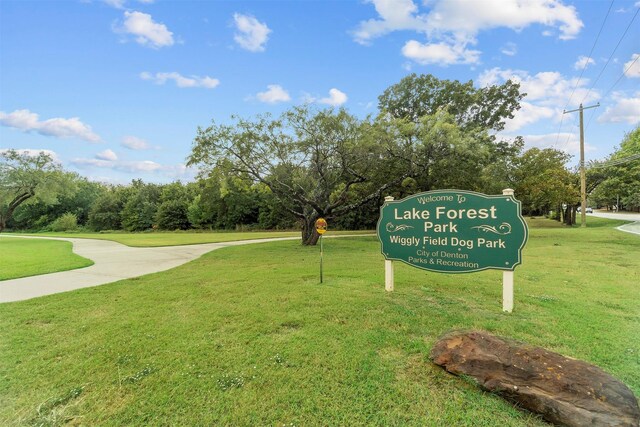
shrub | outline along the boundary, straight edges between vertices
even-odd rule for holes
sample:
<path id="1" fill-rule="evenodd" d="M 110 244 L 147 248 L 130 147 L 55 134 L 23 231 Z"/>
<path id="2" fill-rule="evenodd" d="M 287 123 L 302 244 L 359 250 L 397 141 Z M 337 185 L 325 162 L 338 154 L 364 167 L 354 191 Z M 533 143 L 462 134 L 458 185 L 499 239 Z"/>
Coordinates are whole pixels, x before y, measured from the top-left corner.
<path id="1" fill-rule="evenodd" d="M 78 227 L 76 214 L 68 212 L 53 221 L 50 225 L 51 230 L 56 232 L 67 231 L 75 231 Z"/>

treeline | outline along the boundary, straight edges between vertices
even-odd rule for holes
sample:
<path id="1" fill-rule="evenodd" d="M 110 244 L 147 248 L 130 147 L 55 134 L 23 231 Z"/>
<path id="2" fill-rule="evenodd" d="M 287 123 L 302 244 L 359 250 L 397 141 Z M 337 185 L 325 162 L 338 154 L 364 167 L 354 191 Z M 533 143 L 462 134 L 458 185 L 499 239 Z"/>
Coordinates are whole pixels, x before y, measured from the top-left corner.
<path id="1" fill-rule="evenodd" d="M 640 125 L 626 135 L 618 148 L 604 162 L 593 162 L 589 165 L 588 182 L 593 185 L 589 195 L 590 201 L 595 205 L 619 210 L 640 211 Z"/>
<path id="2" fill-rule="evenodd" d="M 178 182 L 163 185 L 134 180 L 128 185 L 109 185 L 90 181 L 75 174 L 68 176 L 67 190 L 59 193 L 57 202 L 39 201 L 23 204 L 7 223 L 7 229 L 39 231 L 66 231 L 84 229 L 93 231 L 120 230 L 133 231 L 207 229 L 216 230 L 291 229 L 296 226 L 295 219 L 282 210 L 271 193 L 262 186 L 231 179 L 218 181 L 211 179 L 185 184 Z"/>
<path id="3" fill-rule="evenodd" d="M 55 201 L 36 199 L 21 206 L 7 223 L 7 229 L 37 231 L 66 231 L 85 229 L 93 231 L 124 230 L 132 232 L 154 230 L 248 230 L 297 229 L 301 227 L 300 220 L 290 213 L 283 204 L 265 184 L 224 174 L 216 169 L 206 178 L 190 183 L 157 184 L 134 180 L 129 185 L 111 185 L 90 181 L 74 173 L 65 172 L 65 182 Z M 524 213 L 530 215 L 546 214 L 568 200 L 573 207 L 579 204 L 578 177 L 563 166 L 568 156 L 556 150 L 535 148 L 524 151 L 516 145 L 515 152 L 507 162 L 488 164 L 475 178 L 473 185 L 460 185 L 463 189 L 499 195 L 504 187 L 514 188 L 518 199 L 522 201 Z M 376 198 L 335 218 L 331 224 L 332 228 L 345 229 L 370 229 L 375 227 L 384 195 L 392 195 L 399 199 L 423 190 L 417 179 L 406 178 Z M 441 173 L 444 180 L 449 175 L 460 175 L 461 164 L 452 159 L 452 166 Z"/>
<path id="4" fill-rule="evenodd" d="M 261 183 L 224 174 L 216 168 L 209 176 L 190 183 L 157 184 L 134 180 L 129 185 L 111 185 L 90 181 L 74 173 L 65 172 L 65 181 L 55 200 L 37 198 L 20 206 L 6 224 L 8 229 L 27 231 L 68 231 L 80 229 L 95 231 L 116 230 L 137 231 L 160 230 L 243 230 L 300 229 L 300 220 L 291 214 L 267 186 Z M 500 194 L 503 188 L 514 188 L 526 215 L 545 215 L 553 210 L 555 219 L 567 221 L 575 220 L 575 210 L 579 205 L 579 173 L 564 166 L 569 156 L 559 150 L 534 148 L 524 151 L 520 142 L 511 147 L 513 153 L 485 166 L 469 185 L 458 185 L 457 188 L 491 194 Z M 612 208 L 616 203 L 629 210 L 640 210 L 639 189 L 640 166 L 637 161 L 604 168 L 589 169 L 588 184 L 593 189 L 589 198 L 592 205 Z M 375 227 L 384 195 L 391 195 L 399 199 L 423 190 L 417 179 L 406 178 L 369 202 L 347 212 L 332 221 L 331 227 L 341 229 L 370 229 Z M 626 157 L 614 152 L 612 159 L 628 157 L 628 145 L 638 143 L 640 132 L 639 127 L 627 137 L 621 146 Z M 444 180 L 449 175 L 460 175 L 462 163 L 451 158 L 452 165 L 441 173 Z"/>

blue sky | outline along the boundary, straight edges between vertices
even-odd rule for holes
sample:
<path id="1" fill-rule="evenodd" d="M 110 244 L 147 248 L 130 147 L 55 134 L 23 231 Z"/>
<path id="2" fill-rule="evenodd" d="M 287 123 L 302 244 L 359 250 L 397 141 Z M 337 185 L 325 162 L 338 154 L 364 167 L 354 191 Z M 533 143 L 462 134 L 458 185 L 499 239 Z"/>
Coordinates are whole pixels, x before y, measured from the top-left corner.
<path id="1" fill-rule="evenodd" d="M 577 164 L 579 134 L 577 113 L 562 116 L 562 110 L 600 103 L 600 108 L 585 111 L 587 159 L 604 159 L 640 121 L 640 2 L 636 0 L 594 1 L 526 0 L 217 1 L 103 0 L 54 1 L 0 0 L 0 149 L 47 150 L 66 168 L 98 181 L 125 183 L 136 177 L 153 182 L 193 179 L 194 171 L 183 167 L 198 126 L 229 122 L 232 114 L 248 117 L 268 112 L 276 115 L 294 105 L 309 102 L 321 108 L 342 106 L 360 117 L 376 113 L 377 99 L 383 90 L 411 72 L 430 73 L 441 79 L 473 80 L 477 86 L 500 83 L 511 77 L 517 79 L 528 94 L 517 117 L 508 124 L 503 137 L 524 136 L 528 147 L 554 147 L 576 155 L 571 164 Z"/>

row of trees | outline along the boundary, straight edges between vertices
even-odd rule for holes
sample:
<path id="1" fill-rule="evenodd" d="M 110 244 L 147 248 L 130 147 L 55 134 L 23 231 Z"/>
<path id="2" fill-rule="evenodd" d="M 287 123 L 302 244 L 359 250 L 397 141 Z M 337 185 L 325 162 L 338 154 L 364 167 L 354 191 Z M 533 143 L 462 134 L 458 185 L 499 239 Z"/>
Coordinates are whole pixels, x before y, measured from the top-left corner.
<path id="1" fill-rule="evenodd" d="M 379 207 L 385 194 L 400 198 L 421 191 L 448 188 L 456 188 L 495 194 L 508 187 L 514 188 L 526 214 L 542 214 L 552 210 L 559 212 L 565 207 L 564 220 L 570 224 L 579 201 L 578 175 L 564 166 L 570 157 L 558 150 L 533 148 L 524 152 L 524 140 L 500 141 L 495 135 L 513 115 L 524 96 L 514 82 L 478 89 L 471 84 L 438 79 L 432 76 L 411 74 L 386 90 L 379 98 L 379 114 L 361 119 L 343 109 L 313 110 L 306 106 L 295 107 L 276 118 L 266 115 L 251 119 L 234 117 L 231 124 L 215 124 L 198 130 L 188 162 L 201 170 L 197 183 L 158 185 L 135 180 L 127 186 L 109 186 L 92 182 L 61 169 L 44 152 L 33 158 L 10 150 L 0 154 L 0 231 L 6 226 L 17 229 L 35 229 L 71 223 L 70 216 L 74 216 L 78 224 L 96 230 L 130 230 L 207 228 L 228 229 L 243 227 L 266 229 L 301 227 L 304 244 L 315 244 L 318 237 L 312 227 L 317 217 L 325 217 L 337 228 L 370 228 L 376 224 Z M 609 197 L 610 193 L 606 186 L 626 189 L 625 202 L 631 207 L 637 194 L 637 172 L 630 171 L 623 180 L 613 169 L 600 168 L 598 173 L 589 173 L 590 184 Z M 634 136 L 611 159 L 638 151 L 638 138 Z"/>
<path id="2" fill-rule="evenodd" d="M 640 211 L 640 125 L 631 132 L 627 134 L 620 145 L 605 162 L 594 162 L 590 164 L 590 182 L 597 184 L 590 193 L 590 201 L 600 206 L 615 207 L 619 209 L 636 210 Z"/>
<path id="3" fill-rule="evenodd" d="M 161 185 L 134 180 L 128 185 L 113 186 L 90 181 L 76 174 L 64 171 L 44 154 L 34 157 L 14 152 L 1 153 L 4 167 L 19 158 L 18 169 L 31 178 L 20 187 L 8 188 L 3 186 L 1 214 L 3 219 L 2 226 L 17 230 L 66 230 L 82 227 L 96 231 L 111 230 L 143 231 L 152 229 L 171 230 L 202 229 L 291 229 L 302 225 L 301 220 L 263 183 L 229 174 L 218 168 L 196 182 L 185 184 L 178 182 Z M 525 213 L 538 214 L 546 212 L 571 197 L 577 206 L 578 200 L 575 179 L 563 166 L 566 156 L 554 150 L 534 149 L 524 152 L 518 151 L 507 164 L 490 164 L 480 171 L 474 182 L 465 180 L 471 177 L 468 170 L 455 177 L 447 177 L 446 173 L 431 178 L 437 183 L 431 188 L 449 188 L 453 186 L 494 194 L 506 187 L 516 188 L 518 196 L 523 202 Z M 332 227 L 351 229 L 371 228 L 375 225 L 382 196 L 391 194 L 398 199 L 423 190 L 424 180 L 406 177 L 360 206 L 347 205 L 349 210 L 332 219 Z M 329 200 L 338 200 L 339 193 L 333 192 Z M 438 186 L 442 179 L 454 184 Z M 41 174 L 43 161 L 48 168 Z"/>
<path id="4" fill-rule="evenodd" d="M 44 230 L 65 231 L 80 228 L 96 231 L 112 230 L 143 231 L 156 229 L 165 230 L 254 228 L 259 229 L 293 229 L 296 225 L 295 220 L 280 207 L 271 193 L 262 186 L 231 178 L 222 180 L 208 179 L 193 183 L 183 184 L 179 182 L 161 185 L 134 180 L 128 185 L 113 186 L 89 181 L 73 173 L 60 171 L 58 178 L 64 180 L 51 187 L 52 179 L 33 190 L 34 196 L 27 200 L 11 215 L 9 204 L 3 202 L 1 211 L 7 220 L 2 227 L 17 230 Z M 26 162 L 32 158 L 25 156 Z"/>

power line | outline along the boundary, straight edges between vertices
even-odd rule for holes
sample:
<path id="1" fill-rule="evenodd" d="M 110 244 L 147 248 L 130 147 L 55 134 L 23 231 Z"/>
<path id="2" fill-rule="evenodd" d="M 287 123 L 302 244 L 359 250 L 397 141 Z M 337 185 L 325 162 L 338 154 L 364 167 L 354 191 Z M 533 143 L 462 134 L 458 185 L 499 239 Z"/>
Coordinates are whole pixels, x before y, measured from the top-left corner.
<path id="1" fill-rule="evenodd" d="M 615 47 L 613 51 L 604 66 L 591 86 L 589 90 L 580 103 L 583 103 L 590 93 L 595 86 L 601 76 L 613 57 L 617 49 L 624 38 L 635 19 L 640 11 L 640 8 L 638 8 L 635 13 L 625 30 Z"/>
<path id="2" fill-rule="evenodd" d="M 637 54 L 637 56 L 623 72 L 614 83 L 607 91 L 603 97 L 609 94 L 613 89 L 626 74 L 629 69 L 640 59 L 640 54 Z"/>
<path id="3" fill-rule="evenodd" d="M 640 159 L 640 153 L 637 153 L 623 158 L 611 160 L 604 162 L 595 164 L 590 166 L 589 168 L 592 169 L 602 168 L 620 165 L 637 159 Z"/>
<path id="4" fill-rule="evenodd" d="M 607 91 L 602 97 L 604 99 L 615 87 L 626 74 L 629 69 L 640 59 L 640 55 L 639 53 L 636 57 L 630 64 L 623 72 L 614 83 Z M 595 111 L 593 111 L 590 116 L 586 126 L 587 130 L 595 113 Z"/>
<path id="5" fill-rule="evenodd" d="M 565 110 L 569 105 L 577 87 L 586 69 L 589 64 L 589 60 L 592 59 L 592 54 L 601 34 L 608 17 L 612 8 L 613 4 L 615 0 L 611 0 L 609 7 L 596 37 L 590 51 L 586 61 L 582 69 L 579 77 L 563 110 Z M 564 113 L 561 117 L 560 124 L 558 128 L 556 140 L 553 146 L 557 146 L 558 141 L 560 136 L 560 130 L 561 132 L 564 117 Z"/>
<path id="6" fill-rule="evenodd" d="M 606 21 L 609 15 L 613 5 L 614 0 L 612 0 L 609 6 L 609 8 L 602 23 L 598 33 L 583 67 L 579 77 L 565 106 L 565 110 L 569 105 L 577 87 L 578 87 L 580 81 L 586 69 L 589 64 L 589 59 L 592 59 L 591 56 L 604 27 Z M 581 101 L 584 102 L 584 99 Z"/>

